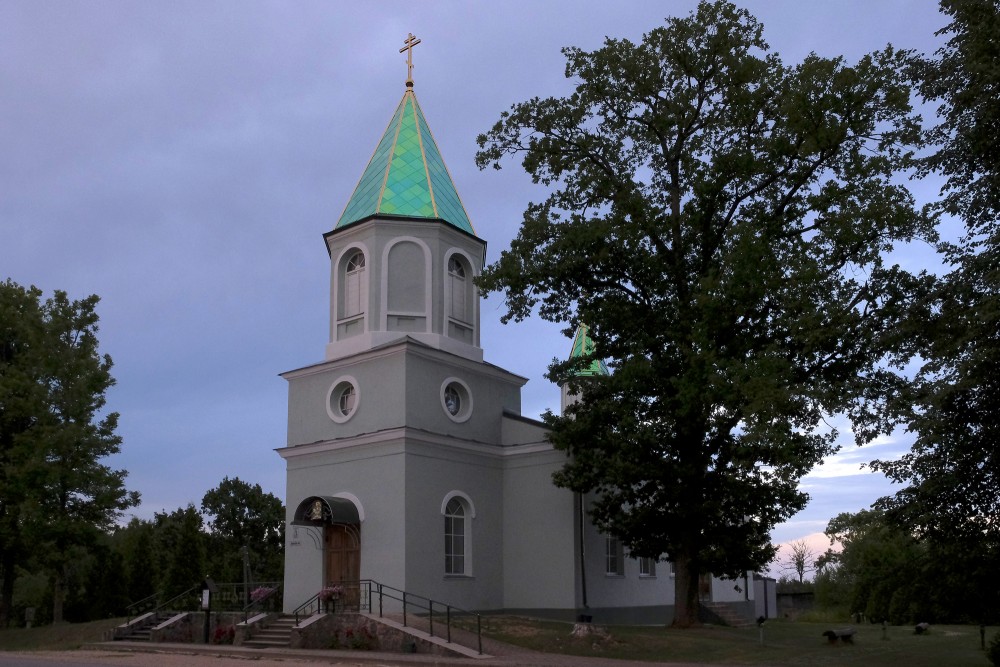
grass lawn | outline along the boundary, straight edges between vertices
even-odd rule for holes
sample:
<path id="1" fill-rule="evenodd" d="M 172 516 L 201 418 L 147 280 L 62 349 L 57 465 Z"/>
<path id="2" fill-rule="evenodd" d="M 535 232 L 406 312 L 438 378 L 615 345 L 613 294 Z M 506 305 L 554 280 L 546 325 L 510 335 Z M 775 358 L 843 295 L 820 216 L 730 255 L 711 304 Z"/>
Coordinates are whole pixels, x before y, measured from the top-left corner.
<path id="1" fill-rule="evenodd" d="M 0 651 L 61 650 L 78 649 L 82 644 L 101 640 L 105 631 L 122 623 L 125 619 L 109 619 L 95 622 L 43 626 L 29 629 L 0 629 Z"/>
<path id="2" fill-rule="evenodd" d="M 780 666 L 787 665 L 850 665 L 908 667 L 987 667 L 989 663 L 980 649 L 978 626 L 932 626 L 930 634 L 914 635 L 912 627 L 888 627 L 887 640 L 882 640 L 882 626 L 858 625 L 853 645 L 830 645 L 821 633 L 829 629 L 847 626 L 840 624 L 770 621 L 764 627 L 764 645 L 760 646 L 759 628 L 708 627 L 690 630 L 677 630 L 659 627 L 608 626 L 606 638 L 575 639 L 570 634 L 573 624 L 532 620 L 514 617 L 491 616 L 483 619 L 483 635 L 536 650 L 585 656 L 643 660 Z M 987 644 L 999 629 L 987 627 Z"/>

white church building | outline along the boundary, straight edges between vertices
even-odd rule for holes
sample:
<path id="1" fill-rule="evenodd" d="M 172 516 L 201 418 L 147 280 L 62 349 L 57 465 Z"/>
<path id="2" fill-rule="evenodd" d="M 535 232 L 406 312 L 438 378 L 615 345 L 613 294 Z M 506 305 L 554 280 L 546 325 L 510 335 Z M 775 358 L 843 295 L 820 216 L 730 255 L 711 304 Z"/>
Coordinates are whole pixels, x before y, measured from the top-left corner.
<path id="1" fill-rule="evenodd" d="M 672 618 L 673 579 L 669 562 L 631 558 L 618 541 L 600 534 L 585 515 L 579 495 L 553 485 L 552 474 L 562 466 L 566 454 L 553 448 L 540 421 L 522 416 L 520 391 L 526 379 L 485 361 L 480 342 L 480 299 L 472 279 L 483 269 L 486 245 L 475 232 L 408 80 L 406 90 L 341 216 L 324 237 L 330 260 L 330 336 L 322 362 L 283 373 L 289 387 L 287 445 L 277 450 L 287 466 L 287 517 L 284 587 L 284 610 L 292 611 L 327 585 L 371 580 L 468 610 L 508 612 L 571 619 L 585 613 L 600 622 L 666 623 Z M 702 599 L 727 605 L 747 617 L 753 617 L 753 581 L 703 578 Z M 571 354 L 583 354 L 588 341 L 581 329 Z M 608 372 L 596 363 L 592 372 Z"/>

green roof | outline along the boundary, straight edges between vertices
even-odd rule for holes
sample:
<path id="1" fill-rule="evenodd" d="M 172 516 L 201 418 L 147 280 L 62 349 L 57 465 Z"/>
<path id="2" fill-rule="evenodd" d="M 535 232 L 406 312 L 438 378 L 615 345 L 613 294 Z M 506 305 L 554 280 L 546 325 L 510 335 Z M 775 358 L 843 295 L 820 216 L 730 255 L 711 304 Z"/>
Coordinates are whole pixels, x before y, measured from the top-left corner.
<path id="1" fill-rule="evenodd" d="M 334 229 L 339 229 L 376 215 L 389 215 L 443 220 L 447 223 L 473 235 L 475 231 L 449 174 L 412 89 L 407 89 Z"/>
<path id="2" fill-rule="evenodd" d="M 577 329 L 574 339 L 570 355 L 570 360 L 578 358 L 591 356 L 594 352 L 595 345 L 588 335 L 588 330 L 586 325 L 580 324 Z M 603 360 L 595 359 L 587 366 L 575 372 L 577 376 L 609 375 L 609 371 Z"/>

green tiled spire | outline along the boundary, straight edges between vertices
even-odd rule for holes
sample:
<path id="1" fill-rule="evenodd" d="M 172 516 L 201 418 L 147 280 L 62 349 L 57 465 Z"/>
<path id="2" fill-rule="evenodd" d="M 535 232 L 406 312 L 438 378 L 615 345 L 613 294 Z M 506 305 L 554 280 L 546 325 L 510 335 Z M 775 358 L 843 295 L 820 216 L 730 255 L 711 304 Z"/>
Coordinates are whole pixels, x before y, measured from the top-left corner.
<path id="1" fill-rule="evenodd" d="M 358 184 L 334 228 L 339 229 L 371 216 L 381 214 L 444 220 L 448 224 L 474 235 L 475 231 L 449 174 L 412 89 L 407 89 Z"/>
<path id="2" fill-rule="evenodd" d="M 570 355 L 570 359 L 574 359 L 591 355 L 594 351 L 594 342 L 589 338 L 587 326 L 581 323 L 577 329 L 574 339 L 572 349 Z M 595 358 L 588 366 L 576 372 L 577 376 L 609 375 L 609 371 L 604 361 Z"/>

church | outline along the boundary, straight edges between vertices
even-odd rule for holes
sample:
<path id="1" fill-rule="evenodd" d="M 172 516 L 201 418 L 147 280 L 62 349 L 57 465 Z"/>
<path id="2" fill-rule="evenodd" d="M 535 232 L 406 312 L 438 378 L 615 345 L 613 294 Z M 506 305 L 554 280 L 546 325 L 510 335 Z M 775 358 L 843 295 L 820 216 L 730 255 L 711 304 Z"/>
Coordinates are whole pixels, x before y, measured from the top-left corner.
<path id="1" fill-rule="evenodd" d="M 544 424 L 521 415 L 521 389 L 526 379 L 485 361 L 480 342 L 479 294 L 473 280 L 484 269 L 485 250 L 446 167 L 413 89 L 411 48 L 420 41 L 410 36 L 406 42 L 409 70 L 404 93 L 340 217 L 323 238 L 330 258 L 329 339 L 322 362 L 283 373 L 289 388 L 287 445 L 277 450 L 287 469 L 284 605 L 288 613 L 317 594 L 324 586 L 370 580 L 467 610 L 496 611 L 569 619 L 584 613 L 603 623 L 665 623 L 672 617 L 673 579 L 669 562 L 631 558 L 617 539 L 600 534 L 585 515 L 586 498 L 551 483 L 566 456 L 548 443 Z M 745 617 L 753 617 L 753 586 L 749 578 L 733 582 L 705 576 L 702 582 L 702 599 L 727 605 Z M 581 327 L 567 353 L 580 356 L 589 350 L 586 330 Z M 596 361 L 586 372 L 607 373 L 605 365 Z"/>

